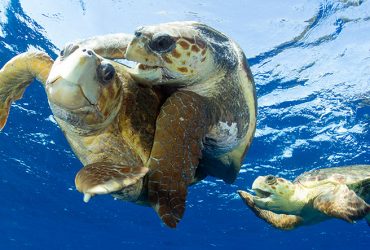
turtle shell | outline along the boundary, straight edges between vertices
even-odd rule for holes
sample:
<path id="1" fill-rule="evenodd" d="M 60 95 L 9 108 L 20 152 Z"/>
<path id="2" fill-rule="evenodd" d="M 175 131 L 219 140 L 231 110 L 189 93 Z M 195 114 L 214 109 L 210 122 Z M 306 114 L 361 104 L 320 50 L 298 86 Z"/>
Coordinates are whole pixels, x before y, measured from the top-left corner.
<path id="1" fill-rule="evenodd" d="M 317 169 L 306 172 L 297 177 L 294 181 L 294 183 L 299 183 L 307 187 L 314 187 L 322 184 L 329 183 L 333 183 L 351 185 L 361 185 L 362 183 L 366 183 L 370 182 L 370 165 L 350 165 L 352 166 L 337 167 L 331 168 Z"/>

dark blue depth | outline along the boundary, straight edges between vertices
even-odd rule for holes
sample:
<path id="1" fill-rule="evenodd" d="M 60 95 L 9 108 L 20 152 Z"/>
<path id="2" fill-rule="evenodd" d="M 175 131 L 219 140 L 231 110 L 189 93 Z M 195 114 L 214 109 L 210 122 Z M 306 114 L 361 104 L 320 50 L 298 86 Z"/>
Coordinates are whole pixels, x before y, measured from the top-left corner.
<path id="1" fill-rule="evenodd" d="M 370 105 L 362 100 L 338 100 L 352 113 L 344 112 L 335 116 L 329 114 L 323 117 L 317 112 L 295 113 L 293 107 L 324 97 L 323 93 L 316 93 L 303 100 L 286 102 L 272 107 L 260 107 L 258 111 L 258 129 L 269 127 L 278 131 L 292 127 L 284 136 L 257 135 L 245 160 L 244 170 L 232 186 L 211 178 L 190 188 L 186 214 L 176 230 L 165 228 L 153 210 L 149 208 L 113 200 L 110 196 L 95 197 L 87 204 L 83 203 L 82 196 L 74 187 L 74 176 L 82 166 L 72 152 L 61 131 L 50 119 L 51 114 L 43 87 L 35 81 L 27 90 L 23 98 L 12 107 L 7 125 L 0 135 L 0 249 L 154 249 L 302 249 L 368 249 L 370 245 L 370 229 L 363 220 L 353 225 L 337 220 L 333 220 L 309 227 L 303 227 L 290 232 L 276 230 L 254 216 L 236 195 L 236 190 L 250 188 L 252 182 L 259 175 L 279 173 L 290 179 L 313 167 L 331 167 L 328 157 L 338 157 L 335 166 L 359 163 L 370 163 L 370 126 L 360 133 L 347 133 L 339 136 L 334 131 L 328 130 L 320 132 L 333 139 L 320 141 L 310 141 L 308 145 L 294 150 L 291 158 L 279 158 L 283 149 L 298 140 L 310 139 L 318 134 L 318 130 L 327 124 L 345 121 L 346 129 L 358 124 L 369 124 Z M 12 0 L 6 14 L 9 21 L 2 28 L 6 36 L 0 38 L 0 66 L 18 53 L 25 52 L 30 45 L 41 48 L 55 58 L 54 45 L 39 31 L 43 28 L 24 13 L 18 0 Z M 291 46 L 311 46 L 298 40 L 283 44 L 250 60 L 251 65 L 263 64 L 270 57 Z M 257 95 L 261 96 L 278 88 L 288 88 L 306 83 L 297 81 L 285 82 L 281 79 L 277 79 L 264 86 L 257 86 Z M 333 6 L 323 6 L 311 26 L 318 25 L 321 17 Z M 338 20 L 338 28 L 330 39 L 335 39 L 343 28 L 344 20 Z M 17 15 L 32 23 L 36 30 L 20 20 Z M 326 101 L 335 101 L 336 96 L 329 96 Z M 3 45 L 11 44 L 13 51 Z M 317 111 L 325 107 L 318 105 Z"/>

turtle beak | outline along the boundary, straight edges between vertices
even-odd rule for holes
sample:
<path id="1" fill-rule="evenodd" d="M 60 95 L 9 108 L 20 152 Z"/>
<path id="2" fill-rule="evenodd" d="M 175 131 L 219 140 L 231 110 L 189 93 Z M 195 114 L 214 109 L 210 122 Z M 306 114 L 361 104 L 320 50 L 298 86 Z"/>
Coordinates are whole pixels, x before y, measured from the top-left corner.
<path id="1" fill-rule="evenodd" d="M 263 187 L 265 182 L 265 178 L 264 176 L 260 176 L 258 177 L 257 177 L 255 181 L 254 181 L 252 185 L 252 189 L 255 193 L 256 194 L 255 198 L 258 199 L 262 199 L 267 198 L 272 194 L 269 192 L 264 190 Z"/>
<path id="2" fill-rule="evenodd" d="M 65 58 L 58 58 L 55 62 L 51 70 L 48 78 L 46 82 L 46 89 L 50 101 L 58 105 L 72 110 L 75 109 L 90 105 L 95 105 L 98 101 L 100 85 L 97 82 L 97 66 L 99 65 L 100 61 L 99 57 L 91 50 L 82 48 L 79 48 Z"/>
<path id="3" fill-rule="evenodd" d="M 81 48 L 76 50 L 66 58 L 58 58 L 54 64 L 50 72 L 49 76 L 47 80 L 47 84 L 50 84 L 56 81 L 56 79 L 61 78 L 73 83 L 78 84 L 86 79 L 86 72 L 89 72 L 91 68 L 95 69 L 98 63 L 99 59 L 93 51 L 89 49 L 83 49 Z"/>
<path id="4" fill-rule="evenodd" d="M 259 198 L 263 198 L 261 199 L 265 198 L 268 198 L 271 194 L 271 193 L 257 188 L 252 190 L 257 194 L 255 195 Z"/>
<path id="5" fill-rule="evenodd" d="M 128 46 L 126 50 L 125 58 L 130 61 L 136 62 L 138 64 L 133 68 L 128 70 L 128 71 L 135 81 L 142 83 L 146 85 L 151 85 L 151 83 L 161 81 L 162 77 L 162 71 L 161 67 L 162 63 L 160 56 L 154 53 L 148 49 L 148 44 L 150 40 L 149 36 L 143 33 L 142 29 L 140 29 L 135 32 L 135 36 Z"/>
<path id="6" fill-rule="evenodd" d="M 264 183 L 264 177 L 262 176 L 258 176 L 260 177 L 257 177 L 254 181 L 252 185 L 252 189 L 254 190 L 259 188 L 261 185 L 262 184 Z"/>

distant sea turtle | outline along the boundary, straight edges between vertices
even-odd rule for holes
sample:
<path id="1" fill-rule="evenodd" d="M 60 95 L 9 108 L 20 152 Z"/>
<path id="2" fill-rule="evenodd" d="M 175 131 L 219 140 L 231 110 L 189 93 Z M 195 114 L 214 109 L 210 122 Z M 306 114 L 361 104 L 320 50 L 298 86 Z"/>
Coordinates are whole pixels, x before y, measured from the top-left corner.
<path id="1" fill-rule="evenodd" d="M 28 85 L 36 78 L 44 84 L 49 102 L 55 118 L 75 153 L 84 166 L 76 176 L 76 183 L 77 189 L 85 194 L 84 200 L 88 201 L 92 195 L 110 193 L 121 199 L 138 203 L 147 203 L 147 180 L 143 178 L 148 171 L 144 164 L 149 158 L 154 136 L 155 124 L 161 102 L 160 98 L 149 88 L 140 88 L 131 78 L 126 71 L 126 67 L 96 55 L 92 50 L 74 47 L 68 47 L 55 62 L 46 54 L 42 52 L 26 52 L 15 57 L 6 64 L 0 71 L 0 130 L 4 127 L 12 102 L 20 98 Z"/>
<path id="2" fill-rule="evenodd" d="M 270 175 L 257 177 L 251 188 L 255 191 L 256 197 L 244 191 L 238 191 L 239 195 L 257 216 L 263 219 L 275 227 L 282 229 L 292 229 L 298 226 L 314 224 L 332 218 L 338 218 L 350 222 L 361 219 L 365 217 L 370 226 L 370 165 L 353 165 L 353 166 L 330 168 L 314 170 L 304 173 L 296 178 L 293 183 L 287 180 Z"/>

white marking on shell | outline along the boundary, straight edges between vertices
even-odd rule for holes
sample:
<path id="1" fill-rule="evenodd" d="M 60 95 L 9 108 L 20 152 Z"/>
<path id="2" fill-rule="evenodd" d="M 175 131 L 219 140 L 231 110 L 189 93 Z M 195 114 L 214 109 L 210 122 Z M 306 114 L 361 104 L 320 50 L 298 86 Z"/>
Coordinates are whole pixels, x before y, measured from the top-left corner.
<path id="1" fill-rule="evenodd" d="M 211 140 L 207 140 L 207 144 L 211 145 L 212 147 L 216 147 L 217 152 L 218 151 L 222 151 L 226 152 L 235 147 L 239 144 L 240 140 L 237 135 L 238 135 L 238 131 L 237 124 L 232 122 L 229 126 L 229 124 L 225 122 L 219 122 L 216 126 L 212 128 L 209 134 L 205 137 Z"/>

